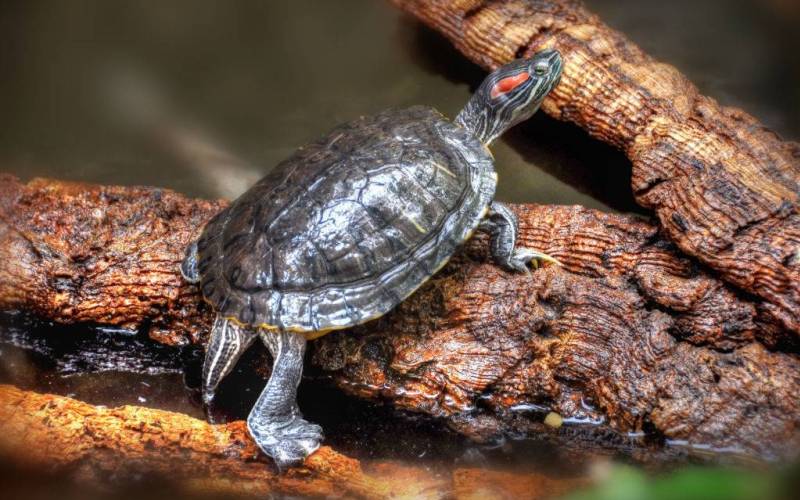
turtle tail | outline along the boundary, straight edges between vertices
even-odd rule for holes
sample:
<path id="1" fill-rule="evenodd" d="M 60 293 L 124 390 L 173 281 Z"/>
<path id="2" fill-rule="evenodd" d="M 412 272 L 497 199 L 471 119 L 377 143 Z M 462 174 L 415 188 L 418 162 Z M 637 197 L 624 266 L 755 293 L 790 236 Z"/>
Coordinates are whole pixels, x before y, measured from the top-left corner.
<path id="1" fill-rule="evenodd" d="M 185 257 L 180 267 L 181 274 L 186 281 L 190 283 L 198 283 L 200 280 L 200 276 L 198 270 L 198 253 L 197 242 L 195 241 L 187 248 Z"/>

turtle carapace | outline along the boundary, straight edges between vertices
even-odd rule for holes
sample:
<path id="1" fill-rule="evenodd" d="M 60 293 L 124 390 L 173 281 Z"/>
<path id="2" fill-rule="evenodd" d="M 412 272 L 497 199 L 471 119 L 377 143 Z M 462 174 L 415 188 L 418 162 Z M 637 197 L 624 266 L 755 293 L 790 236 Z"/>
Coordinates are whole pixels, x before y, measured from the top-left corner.
<path id="1" fill-rule="evenodd" d="M 437 272 L 476 229 L 491 233 L 491 254 L 497 263 L 512 272 L 526 271 L 530 260 L 554 260 L 538 251 L 516 246 L 517 221 L 508 207 L 493 201 L 497 178 L 488 146 L 507 129 L 531 116 L 560 79 L 562 61 L 557 51 L 547 50 L 503 66 L 488 76 L 453 122 L 432 108 L 420 106 L 383 112 L 338 126 L 326 136 L 298 150 L 211 220 L 198 240 L 189 247 L 181 269 L 187 281 L 198 283 L 204 298 L 217 312 L 203 367 L 203 401 L 210 402 L 218 384 L 257 337 L 265 343 L 274 358 L 271 377 L 247 419 L 248 428 L 259 447 L 282 468 L 298 463 L 317 449 L 322 438 L 321 427 L 303 420 L 295 400 L 307 340 L 331 331 L 364 323 L 388 312 Z"/>

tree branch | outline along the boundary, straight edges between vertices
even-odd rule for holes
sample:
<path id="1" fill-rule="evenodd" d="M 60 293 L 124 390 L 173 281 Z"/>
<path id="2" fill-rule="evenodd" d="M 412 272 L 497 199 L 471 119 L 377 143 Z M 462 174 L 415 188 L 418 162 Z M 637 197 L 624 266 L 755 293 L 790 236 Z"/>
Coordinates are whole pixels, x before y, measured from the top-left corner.
<path id="1" fill-rule="evenodd" d="M 514 58 L 527 56 L 544 48 L 557 47 L 565 61 L 561 82 L 545 101 L 542 109 L 555 118 L 576 123 L 596 138 L 622 149 L 633 163 L 632 190 L 641 206 L 653 209 L 668 237 L 682 250 L 716 271 L 726 281 L 764 300 L 754 303 L 766 327 L 800 333 L 800 145 L 782 140 L 742 110 L 724 107 L 703 94 L 673 67 L 654 60 L 623 35 L 607 26 L 575 0 L 471 0 L 456 2 L 437 0 L 393 0 L 395 4 L 445 35 L 467 58 L 490 70 Z"/>
<path id="2" fill-rule="evenodd" d="M 94 406 L 65 397 L 38 394 L 0 385 L 0 453 L 18 464 L 33 466 L 39 465 L 69 471 L 82 478 L 104 481 L 108 476 L 131 477 L 138 473 L 158 473 L 186 489 L 194 492 L 262 497 L 269 494 L 298 495 L 317 498 L 443 498 L 454 485 L 452 479 L 438 477 L 424 469 L 391 463 L 364 464 L 324 447 L 308 458 L 303 466 L 279 474 L 250 439 L 243 421 L 222 425 L 212 425 L 181 414 L 133 406 L 109 409 Z M 568 482 L 540 481 L 540 487 L 567 487 Z"/>
<path id="3" fill-rule="evenodd" d="M 513 207 L 520 219 L 520 242 L 560 258 L 565 267 L 539 269 L 529 276 L 506 273 L 489 262 L 485 238 L 476 237 L 434 278 L 387 317 L 348 331 L 334 333 L 312 343 L 312 364 L 328 372 L 339 387 L 360 397 L 387 401 L 398 408 L 438 416 L 459 432 L 484 440 L 509 431 L 581 446 L 585 431 L 600 432 L 619 447 L 640 448 L 667 440 L 760 455 L 793 455 L 800 446 L 797 430 L 800 419 L 800 363 L 790 334 L 764 326 L 758 305 L 677 253 L 652 224 L 630 216 L 610 215 L 582 208 L 522 205 Z M 24 309 L 63 323 L 91 322 L 146 329 L 155 341 L 172 344 L 205 341 L 212 313 L 200 300 L 196 289 L 182 282 L 177 269 L 186 246 L 224 203 L 190 199 L 170 191 L 155 188 L 88 185 L 38 179 L 23 185 L 9 176 L 0 180 L 0 309 Z M 557 429 L 542 422 L 551 410 L 568 419 Z M 627 437 L 627 432 L 645 432 L 646 440 Z"/>

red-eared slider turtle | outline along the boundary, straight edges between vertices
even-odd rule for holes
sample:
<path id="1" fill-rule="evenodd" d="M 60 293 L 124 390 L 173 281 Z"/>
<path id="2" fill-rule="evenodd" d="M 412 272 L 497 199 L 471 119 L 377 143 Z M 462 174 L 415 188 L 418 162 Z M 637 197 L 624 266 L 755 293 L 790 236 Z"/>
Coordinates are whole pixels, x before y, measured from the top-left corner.
<path id="1" fill-rule="evenodd" d="M 456 250 L 477 228 L 491 233 L 491 252 L 497 263 L 511 271 L 527 271 L 526 264 L 535 259 L 552 260 L 548 256 L 531 249 L 515 247 L 517 223 L 512 211 L 493 200 L 497 177 L 488 145 L 508 128 L 530 117 L 560 78 L 562 61 L 557 51 L 548 50 L 501 67 L 489 75 L 452 123 L 433 108 L 418 106 L 402 110 L 392 110 L 341 125 L 326 136 L 298 150 L 208 223 L 198 241 L 189 247 L 181 269 L 187 281 L 199 283 L 204 298 L 217 312 L 203 368 L 204 401 L 209 404 L 216 388 L 256 337 L 260 337 L 274 357 L 271 377 L 247 419 L 248 427 L 259 447 L 281 467 L 296 464 L 319 447 L 321 428 L 302 419 L 296 400 L 306 342 L 332 330 L 350 327 L 376 318 L 390 311 L 442 267 Z"/>

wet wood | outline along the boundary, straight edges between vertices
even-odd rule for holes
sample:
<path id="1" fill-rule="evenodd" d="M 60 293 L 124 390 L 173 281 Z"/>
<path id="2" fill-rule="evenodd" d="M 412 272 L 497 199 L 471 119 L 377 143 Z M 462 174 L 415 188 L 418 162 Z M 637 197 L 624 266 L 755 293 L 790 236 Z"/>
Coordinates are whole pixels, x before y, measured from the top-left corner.
<path id="1" fill-rule="evenodd" d="M 558 257 L 565 265 L 537 270 L 530 275 L 506 273 L 488 261 L 486 239 L 477 236 L 438 275 L 392 313 L 375 322 L 314 341 L 307 360 L 351 395 L 390 403 L 397 408 L 438 417 L 455 430 L 480 441 L 504 435 L 526 435 L 559 443 L 566 450 L 600 442 L 642 456 L 659 449 L 707 451 L 711 447 L 742 455 L 793 456 L 800 447 L 800 365 L 793 333 L 771 327 L 758 299 L 738 292 L 677 251 L 652 223 L 628 216 L 610 215 L 578 207 L 521 205 L 513 207 L 519 217 L 521 243 Z M 200 301 L 196 289 L 183 283 L 177 270 L 185 247 L 224 202 L 191 199 L 157 188 L 101 186 L 38 179 L 25 184 L 6 176 L 0 180 L 0 309 L 24 309 L 62 323 L 93 322 L 145 329 L 155 341 L 172 344 L 204 341 L 212 313 Z M 544 423 L 549 412 L 560 414 L 565 424 L 556 428 Z"/>
<path id="2" fill-rule="evenodd" d="M 214 425 L 177 413 L 134 406 L 107 408 L 90 405 L 70 398 L 21 390 L 12 386 L 0 385 L 0 458 L 13 461 L 17 466 L 38 468 L 40 472 L 65 472 L 88 487 L 114 487 L 113 481 L 122 482 L 141 475 L 159 477 L 185 493 L 231 497 L 300 496 L 304 498 L 386 498 L 455 499 L 492 498 L 527 499 L 550 498 L 589 484 L 586 478 L 555 478 L 536 473 L 526 474 L 479 468 L 457 468 L 447 472 L 434 472 L 425 467 L 386 461 L 360 462 L 325 446 L 309 457 L 303 466 L 279 473 L 257 449 L 247 434 L 244 422 Z"/>
<path id="3" fill-rule="evenodd" d="M 702 95 L 676 68 L 653 59 L 620 33 L 607 26 L 579 2 L 571 0 L 394 0 L 395 4 L 446 36 L 466 57 L 490 70 L 514 58 L 526 56 L 544 48 L 558 48 L 565 61 L 561 84 L 546 98 L 542 109 L 555 118 L 576 123 L 593 136 L 623 150 L 633 163 L 632 189 L 638 203 L 653 210 L 669 238 L 685 252 L 716 271 L 724 280 L 761 299 L 755 303 L 766 328 L 785 329 L 800 335 L 800 145 L 784 141 L 742 110 L 720 106 L 715 100 Z"/>
<path id="4" fill-rule="evenodd" d="M 279 474 L 252 442 L 242 421 L 221 425 L 214 425 L 180 414 L 141 407 L 127 406 L 116 408 L 97 407 L 69 398 L 25 391 L 9 386 L 0 386 L 0 456 L 23 466 L 43 467 L 43 471 L 67 471 L 88 485 L 108 483 L 111 476 L 121 480 L 143 474 L 158 474 L 188 492 L 232 496 L 296 495 L 315 498 L 446 498 L 451 487 L 451 481 L 420 468 L 391 463 L 364 464 L 324 446 L 307 459 L 303 466 Z M 542 482 L 542 487 L 549 488 L 549 483 Z"/>

